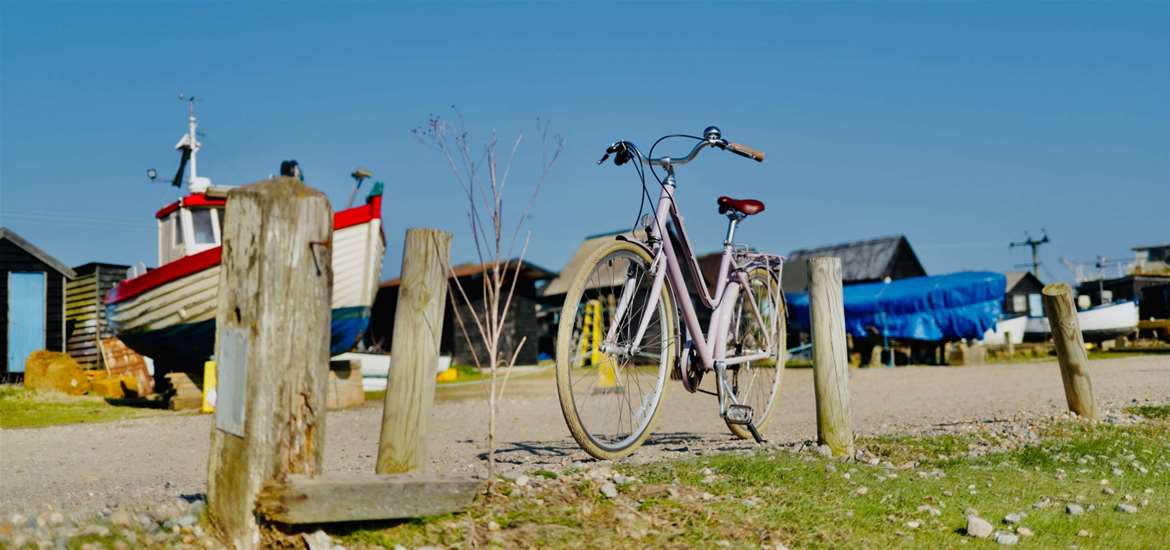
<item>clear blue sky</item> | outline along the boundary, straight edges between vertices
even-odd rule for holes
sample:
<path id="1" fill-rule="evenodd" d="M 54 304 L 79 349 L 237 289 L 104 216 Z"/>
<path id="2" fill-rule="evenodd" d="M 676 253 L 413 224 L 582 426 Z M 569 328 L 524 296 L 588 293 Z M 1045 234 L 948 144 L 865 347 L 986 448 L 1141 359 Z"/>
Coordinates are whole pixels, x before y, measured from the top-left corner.
<path id="1" fill-rule="evenodd" d="M 535 119 L 545 117 L 567 139 L 567 149 L 535 207 L 530 260 L 558 271 L 585 235 L 628 226 L 637 210 L 638 187 L 630 169 L 593 164 L 610 142 L 623 137 L 644 144 L 662 134 L 720 125 L 727 137 L 767 151 L 763 165 L 728 154 L 710 154 L 680 172 L 680 199 L 699 253 L 718 248 L 724 221 L 715 214 L 714 198 L 721 194 L 762 199 L 768 211 L 748 221 L 739 236 L 759 248 L 778 251 L 895 233 L 906 233 L 930 273 L 969 269 L 1009 270 L 1028 256 L 1007 244 L 1046 227 L 1054 242 L 1042 250 L 1049 274 L 1069 277 L 1056 258 L 1131 257 L 1128 247 L 1170 239 L 1170 4 L 1117 5 L 985 3 L 632 5 L 456 4 L 236 4 L 2 2 L 0 14 L 0 221 L 67 263 L 156 261 L 153 211 L 180 195 L 177 189 L 145 180 L 146 167 L 173 174 L 177 158 L 172 148 L 186 126 L 177 91 L 198 96 L 205 145 L 200 170 L 219 184 L 245 184 L 275 172 L 281 159 L 298 158 L 312 183 L 340 204 L 347 195 L 353 166 L 368 166 L 388 185 L 384 216 L 389 249 L 384 278 L 399 272 L 402 231 L 410 226 L 437 226 L 456 232 L 456 261 L 473 257 L 457 186 L 438 154 L 418 143 L 408 131 L 457 104 L 479 142 L 494 128 L 504 138 L 527 133 L 511 203 L 519 209 L 538 161 Z"/>

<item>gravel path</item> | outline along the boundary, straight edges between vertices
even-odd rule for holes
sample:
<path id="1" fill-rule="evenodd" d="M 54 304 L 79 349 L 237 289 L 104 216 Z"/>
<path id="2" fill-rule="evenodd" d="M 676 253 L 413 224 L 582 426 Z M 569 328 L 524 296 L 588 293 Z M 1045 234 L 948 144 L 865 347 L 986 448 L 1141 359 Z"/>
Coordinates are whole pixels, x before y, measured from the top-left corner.
<path id="1" fill-rule="evenodd" d="M 35 514 L 49 509 L 86 514 L 120 506 L 150 504 L 203 493 L 211 419 L 206 416 L 176 415 L 111 423 L 0 431 L 0 515 L 18 512 Z M 851 392 L 856 431 L 862 434 L 916 432 L 952 423 L 999 418 L 1047 417 L 1064 411 L 1064 399 L 1059 372 L 1055 362 L 958 368 L 917 367 L 851 370 Z M 562 420 L 552 376 L 544 374 L 512 381 L 501 409 L 500 454 L 505 469 L 544 464 L 555 467 L 590 461 L 573 443 Z M 437 473 L 469 475 L 484 471 L 483 440 L 487 409 L 483 385 L 441 389 L 435 406 L 430 447 L 433 468 Z M 714 397 L 687 393 L 674 383 L 665 399 L 655 436 L 629 460 L 640 461 L 752 446 L 731 438 L 716 412 Z M 1170 355 L 1100 360 L 1092 364 L 1091 373 L 1100 405 L 1119 408 L 1134 402 L 1166 403 L 1170 397 Z M 326 470 L 361 472 L 373 469 L 381 407 L 370 405 L 328 415 Z M 798 442 L 816 437 L 811 369 L 791 369 L 786 373 L 779 412 L 764 430 L 768 440 Z"/>

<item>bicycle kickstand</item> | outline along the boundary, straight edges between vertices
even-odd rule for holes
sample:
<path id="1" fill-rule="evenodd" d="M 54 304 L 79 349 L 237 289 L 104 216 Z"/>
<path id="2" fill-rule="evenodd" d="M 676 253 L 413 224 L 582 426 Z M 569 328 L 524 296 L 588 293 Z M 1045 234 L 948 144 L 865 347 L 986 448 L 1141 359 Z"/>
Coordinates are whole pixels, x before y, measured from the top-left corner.
<path id="1" fill-rule="evenodd" d="M 746 424 L 748 429 L 757 443 L 758 444 L 762 444 L 766 443 L 762 436 L 754 424 L 754 422 L 750 422 Z"/>

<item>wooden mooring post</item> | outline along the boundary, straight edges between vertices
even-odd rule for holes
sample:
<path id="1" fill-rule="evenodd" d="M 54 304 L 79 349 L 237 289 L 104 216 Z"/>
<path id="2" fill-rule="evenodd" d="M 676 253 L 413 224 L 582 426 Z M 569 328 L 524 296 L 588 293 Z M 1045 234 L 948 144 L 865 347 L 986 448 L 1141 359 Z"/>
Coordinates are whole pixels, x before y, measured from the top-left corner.
<path id="1" fill-rule="evenodd" d="M 416 228 L 407 230 L 403 251 L 403 263 L 392 340 L 392 367 L 385 396 L 376 470 L 379 474 L 406 473 L 422 469 L 426 460 L 425 438 L 427 434 L 434 394 L 436 368 L 441 340 L 447 291 L 451 234 L 440 230 Z"/>
<path id="2" fill-rule="evenodd" d="M 1046 285 L 1042 290 L 1045 308 L 1058 359 L 1064 389 L 1069 410 L 1086 419 L 1098 419 L 1099 415 L 1088 371 L 1088 360 L 1082 333 L 1080 329 L 1071 289 L 1065 282 Z"/>
<path id="3" fill-rule="evenodd" d="M 261 546 L 260 531 L 254 512 L 256 496 L 265 482 L 294 474 L 319 475 L 324 457 L 324 421 L 327 372 L 329 362 L 332 277 L 330 248 L 332 217 L 327 197 L 292 178 L 278 178 L 230 190 L 227 201 L 216 321 L 217 399 L 208 468 L 208 513 L 212 525 L 232 548 L 247 549 Z"/>
<path id="4" fill-rule="evenodd" d="M 422 475 L 322 475 L 326 397 L 329 362 L 332 282 L 331 253 L 332 214 L 325 196 L 292 178 L 280 178 L 231 190 L 228 196 L 218 300 L 216 349 L 218 396 L 208 464 L 208 515 L 215 532 L 230 548 L 251 549 L 266 546 L 268 537 L 280 537 L 281 525 L 395 519 L 454 512 L 469 505 L 482 483 L 468 479 L 439 479 Z M 421 441 L 429 414 L 435 361 L 432 357 L 428 371 L 430 385 L 419 376 L 413 402 L 402 405 L 420 429 L 391 430 L 392 439 Z M 438 300 L 440 316 L 445 298 L 446 264 L 451 236 L 435 241 L 431 231 L 432 243 L 439 242 L 441 254 L 429 261 L 441 262 L 445 270 L 424 269 L 425 288 L 440 290 L 423 301 Z M 404 274 L 417 271 L 409 248 L 404 258 Z M 413 319 L 395 329 L 410 335 L 409 324 L 426 320 Z M 271 525 L 262 541 L 261 525 Z M 437 355 L 437 329 L 432 351 Z M 429 341 L 419 349 L 431 349 Z"/>
<path id="5" fill-rule="evenodd" d="M 833 456 L 853 457 L 854 444 L 848 388 L 848 351 L 846 345 L 841 270 L 840 258 L 831 257 L 818 257 L 808 260 L 810 314 L 811 318 L 814 367 L 814 386 L 816 402 L 818 443 L 828 445 Z"/>

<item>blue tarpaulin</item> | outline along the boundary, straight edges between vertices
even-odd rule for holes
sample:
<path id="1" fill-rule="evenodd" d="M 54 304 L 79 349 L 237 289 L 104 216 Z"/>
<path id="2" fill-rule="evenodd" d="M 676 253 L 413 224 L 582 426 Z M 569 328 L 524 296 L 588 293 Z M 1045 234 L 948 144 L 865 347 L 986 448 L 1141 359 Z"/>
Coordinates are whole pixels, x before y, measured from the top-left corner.
<path id="1" fill-rule="evenodd" d="M 934 341 L 967 338 L 981 338 L 987 330 L 994 328 L 1001 313 L 1001 303 L 1005 295 L 1006 279 L 1004 275 L 992 272 L 959 272 L 953 274 L 907 278 L 884 283 L 871 283 L 847 286 L 843 290 L 846 330 L 856 338 L 862 338 L 876 334 L 896 338 Z M 806 331 L 810 326 L 808 293 L 787 293 L 787 299 L 792 322 Z"/>

